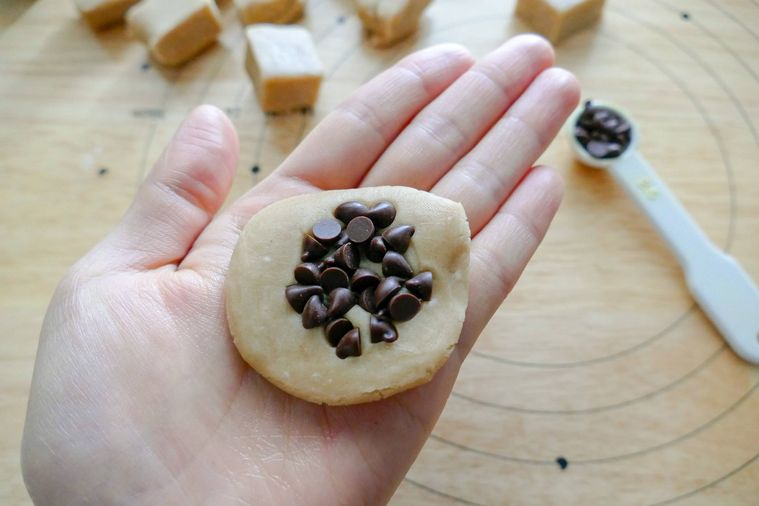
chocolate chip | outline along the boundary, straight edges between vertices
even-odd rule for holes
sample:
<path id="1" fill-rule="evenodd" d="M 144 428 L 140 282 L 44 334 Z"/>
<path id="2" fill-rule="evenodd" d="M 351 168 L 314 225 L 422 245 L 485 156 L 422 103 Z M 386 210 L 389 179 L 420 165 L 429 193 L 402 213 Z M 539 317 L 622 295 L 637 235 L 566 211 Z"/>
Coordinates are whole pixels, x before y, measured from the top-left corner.
<path id="1" fill-rule="evenodd" d="M 361 292 L 367 288 L 376 286 L 380 281 L 380 277 L 375 273 L 367 269 L 359 268 L 353 275 L 351 279 L 351 288 L 357 292 Z"/>
<path id="2" fill-rule="evenodd" d="M 581 142 L 586 142 L 590 139 L 590 135 L 587 130 L 583 127 L 579 125 L 575 127 L 574 132 L 574 136 Z"/>
<path id="3" fill-rule="evenodd" d="M 348 312 L 356 303 L 356 299 L 352 291 L 347 288 L 337 288 L 329 293 L 329 305 L 327 311 L 327 317 L 332 318 L 341 316 Z"/>
<path id="4" fill-rule="evenodd" d="M 313 226 L 312 231 L 313 236 L 320 242 L 325 245 L 329 245 L 335 243 L 342 233 L 342 226 L 339 221 L 331 218 L 326 218 L 319 221 Z"/>
<path id="5" fill-rule="evenodd" d="M 301 263 L 294 270 L 294 277 L 297 282 L 304 285 L 318 285 L 320 272 L 316 264 L 310 263 Z"/>
<path id="6" fill-rule="evenodd" d="M 301 260 L 305 262 L 320 259 L 328 252 L 327 248 L 312 236 L 308 234 L 306 234 L 303 239 Z"/>
<path id="7" fill-rule="evenodd" d="M 286 299 L 293 309 L 298 313 L 302 313 L 307 302 L 312 296 L 320 296 L 324 293 L 322 287 L 314 285 L 308 286 L 294 284 L 286 287 L 285 293 Z"/>
<path id="8" fill-rule="evenodd" d="M 377 228 L 383 228 L 389 226 L 393 221 L 395 219 L 396 213 L 395 207 L 389 202 L 384 201 L 377 204 L 370 209 L 366 216 L 369 217 Z"/>
<path id="9" fill-rule="evenodd" d="M 368 247 L 366 251 L 366 255 L 369 260 L 376 263 L 380 263 L 384 257 L 388 249 L 387 245 L 384 239 L 380 236 L 375 236 L 370 242 Z"/>
<path id="10" fill-rule="evenodd" d="M 626 121 L 622 120 L 618 126 L 614 129 L 614 132 L 619 135 L 622 135 L 627 133 L 630 132 L 631 128 L 630 124 Z"/>
<path id="11" fill-rule="evenodd" d="M 368 313 L 374 313 L 377 309 L 376 305 L 375 292 L 375 287 L 370 287 L 363 290 L 359 296 L 358 301 L 358 305 Z"/>
<path id="12" fill-rule="evenodd" d="M 607 145 L 608 152 L 607 156 L 611 157 L 615 157 L 619 156 L 622 152 L 622 147 L 619 143 L 611 142 Z"/>
<path id="13" fill-rule="evenodd" d="M 391 322 L 385 319 L 379 318 L 375 315 L 371 315 L 370 320 L 370 340 L 372 343 L 387 342 L 389 343 L 397 340 L 398 336 L 397 330 Z"/>
<path id="14" fill-rule="evenodd" d="M 412 293 L 424 301 L 429 301 L 431 298 L 433 283 L 433 277 L 431 272 L 425 271 L 406 281 L 404 286 Z"/>
<path id="15" fill-rule="evenodd" d="M 316 265 L 321 272 L 325 269 L 330 267 L 334 267 L 338 266 L 338 263 L 336 259 L 334 254 L 327 256 L 323 261 Z"/>
<path id="16" fill-rule="evenodd" d="M 585 147 L 590 155 L 596 158 L 605 158 L 609 154 L 608 143 L 601 140 L 591 140 Z"/>
<path id="17" fill-rule="evenodd" d="M 346 228 L 346 231 L 351 241 L 355 243 L 364 243 L 373 237 L 375 229 L 374 223 L 367 216 L 359 216 L 352 219 L 348 224 Z"/>
<path id="18" fill-rule="evenodd" d="M 353 328 L 342 337 L 339 342 L 336 349 L 336 354 L 340 359 L 344 359 L 350 356 L 361 356 L 361 348 L 360 333 L 359 329 Z"/>
<path id="19" fill-rule="evenodd" d="M 415 230 L 414 226 L 404 225 L 400 225 L 386 229 L 383 233 L 382 236 L 390 247 L 394 250 L 400 253 L 404 253 L 408 248 L 411 238 L 414 234 Z"/>
<path id="20" fill-rule="evenodd" d="M 368 207 L 360 202 L 350 201 L 351 202 L 346 202 L 337 207 L 334 212 L 334 216 L 347 225 L 354 217 L 366 215 L 369 211 Z"/>
<path id="21" fill-rule="evenodd" d="M 393 320 L 402 322 L 410 320 L 421 310 L 421 301 L 415 296 L 409 293 L 399 293 L 391 299 L 388 305 L 389 312 Z"/>
<path id="22" fill-rule="evenodd" d="M 344 230 L 341 235 L 338 239 L 335 244 L 335 247 L 339 248 L 341 246 L 348 243 L 350 239 L 348 235 Z"/>
<path id="23" fill-rule="evenodd" d="M 377 308 L 380 308 L 384 306 L 390 298 L 400 291 L 402 287 L 400 278 L 391 276 L 382 280 L 376 288 L 374 294 Z"/>
<path id="24" fill-rule="evenodd" d="M 325 327 L 325 335 L 329 343 L 332 347 L 336 347 L 343 336 L 349 331 L 353 329 L 352 323 L 348 319 L 340 318 L 329 322 Z"/>
<path id="25" fill-rule="evenodd" d="M 413 271 L 403 255 L 396 252 L 390 251 L 384 255 L 382 262 L 382 271 L 385 276 L 397 276 L 403 278 L 409 278 L 413 276 Z"/>
<path id="26" fill-rule="evenodd" d="M 349 288 L 349 278 L 345 271 L 337 267 L 329 267 L 322 272 L 320 276 L 320 283 L 325 292 L 330 293 L 336 288 L 342 287 L 345 288 Z"/>
<path id="27" fill-rule="evenodd" d="M 335 259 L 337 266 L 343 267 L 345 269 L 352 271 L 356 270 L 360 264 L 360 252 L 355 244 L 349 242 L 340 247 L 335 253 Z"/>
<path id="28" fill-rule="evenodd" d="M 575 137 L 591 157 L 601 159 L 616 158 L 622 154 L 630 145 L 631 124 L 617 112 L 607 107 L 596 106 L 589 100 L 579 117 L 574 130 Z"/>
<path id="29" fill-rule="evenodd" d="M 302 324 L 304 328 L 309 329 L 320 326 L 327 319 L 327 309 L 324 304 L 323 304 L 319 295 L 313 295 L 307 301 L 303 310 L 302 317 Z"/>

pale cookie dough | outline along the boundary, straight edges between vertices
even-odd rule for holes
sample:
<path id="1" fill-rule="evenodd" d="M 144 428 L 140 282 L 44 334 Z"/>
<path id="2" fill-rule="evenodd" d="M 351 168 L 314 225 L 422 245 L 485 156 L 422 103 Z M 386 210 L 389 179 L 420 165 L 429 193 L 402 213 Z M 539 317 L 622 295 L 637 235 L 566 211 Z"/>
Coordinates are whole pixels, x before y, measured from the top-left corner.
<path id="1" fill-rule="evenodd" d="M 323 73 L 323 68 L 310 33 L 302 27 L 267 24 L 256 24 L 246 28 L 247 49 L 246 68 L 253 82 L 262 111 L 270 113 L 279 113 L 313 107 L 317 99 Z"/>
<path id="2" fill-rule="evenodd" d="M 213 43 L 221 31 L 221 22 L 218 9 L 212 0 L 143 0 L 127 12 L 127 21 L 133 33 L 147 44 L 155 60 L 164 65 L 173 66 L 184 63 Z"/>
<path id="3" fill-rule="evenodd" d="M 604 4 L 604 0 L 518 0 L 516 8 L 516 14 L 525 20 L 536 31 L 555 44 L 572 34 L 592 24 L 601 17 Z"/>
<path id="4" fill-rule="evenodd" d="M 356 0 L 357 13 L 363 25 L 368 42 L 375 47 L 387 47 L 407 37 L 417 30 L 422 12 L 432 0 Z"/>
<path id="5" fill-rule="evenodd" d="M 460 204 L 425 192 L 403 187 L 376 187 L 323 192 L 287 199 L 271 205 L 256 214 L 244 228 L 232 258 L 226 284 L 226 308 L 230 330 L 240 354 L 252 367 L 276 386 L 295 396 L 312 402 L 333 405 L 346 405 L 381 399 L 429 381 L 447 359 L 457 342 L 464 319 L 468 298 L 468 278 L 470 233 L 464 209 Z M 334 348 L 328 344 L 323 327 L 305 329 L 300 315 L 290 305 L 284 295 L 285 287 L 294 283 L 294 267 L 301 263 L 302 239 L 322 219 L 332 217 L 335 208 L 346 201 L 359 201 L 370 206 L 387 200 L 398 210 L 392 225 L 414 225 L 415 231 L 404 254 L 415 272 L 430 271 L 434 281 L 431 298 L 411 320 L 394 323 L 399 337 L 393 342 L 370 343 L 369 314 L 356 304 L 345 316 L 360 330 L 361 355 L 339 359 Z M 382 273 L 380 266 L 363 258 L 361 266 Z"/>
<path id="6" fill-rule="evenodd" d="M 140 0 L 73 0 L 85 21 L 94 29 L 98 30 L 120 22 L 122 21 L 127 10 Z"/>
<path id="7" fill-rule="evenodd" d="M 240 15 L 241 19 L 244 24 L 264 23 L 271 23 L 284 24 L 291 23 L 299 19 L 303 14 L 303 4 L 302 0 L 235 0 L 235 4 Z"/>

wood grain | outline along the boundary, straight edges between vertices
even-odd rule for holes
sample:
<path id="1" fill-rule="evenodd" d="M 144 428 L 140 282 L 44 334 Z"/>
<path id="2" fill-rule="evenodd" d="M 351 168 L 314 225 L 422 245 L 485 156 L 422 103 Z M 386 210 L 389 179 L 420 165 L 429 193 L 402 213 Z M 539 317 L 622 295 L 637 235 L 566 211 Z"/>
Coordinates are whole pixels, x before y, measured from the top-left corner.
<path id="1" fill-rule="evenodd" d="M 558 139 L 543 159 L 561 169 L 567 184 L 566 199 L 549 236 L 517 287 L 482 336 L 433 435 L 394 498 L 393 504 L 757 504 L 759 493 L 759 370 L 735 358 L 689 296 L 676 263 L 646 221 L 606 174 L 574 164 L 564 139 Z M 231 198 L 236 197 L 271 171 L 314 124 L 359 84 L 413 49 L 444 41 L 465 43 L 479 56 L 526 27 L 512 17 L 512 0 L 436 1 L 426 13 L 419 36 L 385 52 L 361 44 L 359 23 L 345 0 L 311 0 L 304 23 L 313 31 L 329 75 L 314 114 L 266 118 L 258 108 L 242 68 L 243 48 L 241 29 L 230 6 L 223 7 L 226 28 L 220 44 L 180 70 L 163 70 L 149 63 L 143 48 L 118 27 L 95 36 L 79 19 L 71 2 L 13 0 L 0 6 L 0 233 L 0 329 L 0 504 L 29 503 L 19 472 L 19 442 L 39 329 L 52 290 L 68 266 L 108 231 L 127 207 L 136 187 L 182 117 L 196 104 L 207 102 L 225 108 L 240 132 L 242 155 Z M 601 25 L 567 40 L 557 51 L 559 63 L 579 75 L 586 95 L 620 103 L 634 114 L 642 130 L 641 150 L 713 240 L 736 256 L 757 280 L 759 272 L 759 4 L 750 0 L 609 0 Z"/>

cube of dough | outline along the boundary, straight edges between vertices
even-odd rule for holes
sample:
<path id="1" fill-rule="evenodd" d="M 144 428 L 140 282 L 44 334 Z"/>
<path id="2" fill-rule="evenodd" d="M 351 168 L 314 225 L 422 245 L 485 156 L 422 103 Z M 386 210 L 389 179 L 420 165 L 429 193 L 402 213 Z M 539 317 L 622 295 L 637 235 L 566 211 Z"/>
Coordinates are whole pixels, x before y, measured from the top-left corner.
<path id="1" fill-rule="evenodd" d="M 98 30 L 120 22 L 122 21 L 126 12 L 132 5 L 136 4 L 139 0 L 73 0 L 85 21 L 94 29 Z"/>
<path id="2" fill-rule="evenodd" d="M 172 66 L 182 64 L 213 43 L 221 31 L 221 22 L 218 9 L 212 0 L 143 0 L 127 12 L 127 21 L 134 34 L 146 43 L 156 61 L 162 64 Z"/>
<path id="3" fill-rule="evenodd" d="M 370 45 L 377 47 L 386 47 L 407 37 L 417 30 L 421 14 L 431 0 L 356 0 L 357 12 L 362 22 L 367 39 Z"/>
<path id="4" fill-rule="evenodd" d="M 518 0 L 515 13 L 522 18 L 538 32 L 555 44 L 572 34 L 593 23 L 600 18 L 604 4 L 604 0 Z"/>
<path id="5" fill-rule="evenodd" d="M 253 82 L 260 105 L 264 112 L 277 113 L 312 107 L 316 101 L 323 74 L 323 68 L 310 33 L 302 27 L 267 24 L 256 24 L 246 28 L 247 47 L 246 68 Z"/>
<path id="6" fill-rule="evenodd" d="M 303 14 L 303 2 L 300 0 L 235 0 L 235 4 L 242 20 L 243 24 L 266 23 L 277 23 L 284 24 L 291 23 L 299 19 Z"/>

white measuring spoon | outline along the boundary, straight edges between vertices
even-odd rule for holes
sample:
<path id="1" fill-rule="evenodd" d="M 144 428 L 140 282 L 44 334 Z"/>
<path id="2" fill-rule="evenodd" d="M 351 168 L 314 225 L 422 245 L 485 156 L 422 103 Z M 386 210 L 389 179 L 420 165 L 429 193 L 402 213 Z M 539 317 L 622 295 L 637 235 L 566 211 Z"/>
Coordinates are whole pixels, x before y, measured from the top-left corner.
<path id="1" fill-rule="evenodd" d="M 581 106 L 572 114 L 568 123 L 569 136 L 575 155 L 580 161 L 589 166 L 608 170 L 624 188 L 650 220 L 677 258 L 683 270 L 690 292 L 736 354 L 752 364 L 759 364 L 759 289 L 746 272 L 734 258 L 717 248 L 702 231 L 652 168 L 636 150 L 639 138 L 637 127 L 629 116 L 617 107 L 593 100 L 593 105 L 606 107 L 615 111 L 631 124 L 630 144 L 624 152 L 616 158 L 602 159 L 591 156 L 574 136 L 574 128 L 585 107 Z"/>

